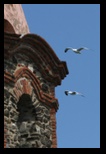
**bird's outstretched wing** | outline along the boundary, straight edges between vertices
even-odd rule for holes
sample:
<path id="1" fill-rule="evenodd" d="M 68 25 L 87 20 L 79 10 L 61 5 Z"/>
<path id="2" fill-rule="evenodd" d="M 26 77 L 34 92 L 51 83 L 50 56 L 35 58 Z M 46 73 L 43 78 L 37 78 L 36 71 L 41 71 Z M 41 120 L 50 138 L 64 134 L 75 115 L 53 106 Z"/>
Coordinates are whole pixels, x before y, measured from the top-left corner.
<path id="1" fill-rule="evenodd" d="M 84 50 L 88 50 L 88 48 L 84 47 L 80 47 L 82 48 L 78 48 L 77 51 L 80 51 L 86 49 Z"/>
<path id="2" fill-rule="evenodd" d="M 64 51 L 64 52 L 68 52 L 67 51 L 72 49 L 73 48 L 67 47 Z"/>
<path id="3" fill-rule="evenodd" d="M 82 93 L 76 92 L 76 94 L 81 96 L 84 97 L 85 97 Z"/>
<path id="4" fill-rule="evenodd" d="M 83 94 L 79 93 L 80 96 L 85 97 Z"/>
<path id="5" fill-rule="evenodd" d="M 68 91 L 63 92 L 67 95 L 68 95 Z"/>

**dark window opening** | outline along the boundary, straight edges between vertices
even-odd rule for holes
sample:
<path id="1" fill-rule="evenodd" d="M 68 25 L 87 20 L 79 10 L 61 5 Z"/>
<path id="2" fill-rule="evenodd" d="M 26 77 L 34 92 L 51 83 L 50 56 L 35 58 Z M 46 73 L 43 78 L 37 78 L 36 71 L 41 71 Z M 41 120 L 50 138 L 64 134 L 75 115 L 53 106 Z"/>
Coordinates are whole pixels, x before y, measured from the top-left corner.
<path id="1" fill-rule="evenodd" d="M 32 101 L 30 95 L 26 94 L 23 94 L 20 98 L 18 103 L 17 106 L 19 114 L 19 117 L 17 122 L 20 123 L 27 121 L 27 122 L 30 121 L 28 122 L 35 120 L 36 118 L 36 111 Z"/>
<path id="2" fill-rule="evenodd" d="M 31 148 L 31 144 L 29 144 L 28 139 L 29 135 L 31 132 L 32 130 L 33 132 L 33 121 L 35 124 L 36 116 L 36 110 L 34 105 L 33 104 L 32 99 L 31 101 L 31 96 L 27 94 L 23 94 L 20 98 L 18 104 L 17 102 L 18 113 L 19 111 L 19 116 L 17 122 L 17 126 L 19 130 L 19 140 L 21 143 L 21 144 L 17 146 L 20 148 Z"/>

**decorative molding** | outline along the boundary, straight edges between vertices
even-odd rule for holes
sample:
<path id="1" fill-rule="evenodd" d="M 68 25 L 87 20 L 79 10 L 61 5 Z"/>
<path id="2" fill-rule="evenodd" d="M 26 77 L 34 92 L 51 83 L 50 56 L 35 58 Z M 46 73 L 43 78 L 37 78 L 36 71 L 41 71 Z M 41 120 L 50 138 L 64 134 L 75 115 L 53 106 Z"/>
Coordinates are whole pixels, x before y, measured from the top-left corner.
<path id="1" fill-rule="evenodd" d="M 67 66 L 65 61 L 60 61 L 58 57 L 57 57 L 55 53 L 44 39 L 37 35 L 33 34 L 28 34 L 24 35 L 22 39 L 19 39 L 19 35 L 10 35 L 5 33 L 5 39 L 7 39 L 11 38 L 11 41 L 10 44 L 8 40 L 8 46 L 11 46 L 11 47 L 12 48 L 8 47 L 9 49 L 7 52 L 6 50 L 4 54 L 9 56 L 10 57 L 18 53 L 24 54 L 25 55 L 29 57 L 37 66 L 43 75 L 45 79 L 51 82 L 54 82 L 55 87 L 56 86 L 61 84 L 61 80 L 65 78 L 68 73 L 68 71 Z M 13 42 L 15 41 L 16 42 L 15 45 L 14 44 L 13 47 L 11 42 Z"/>
<path id="2" fill-rule="evenodd" d="M 18 69 L 15 73 L 14 75 L 9 74 L 11 73 L 5 72 L 4 76 L 4 80 L 5 82 L 15 86 L 12 87 L 14 87 L 13 89 L 17 97 L 18 97 L 17 100 L 18 102 L 19 97 L 24 93 L 30 94 L 31 96 L 31 91 L 28 90 L 27 86 L 28 86 L 32 86 L 34 90 L 35 91 L 38 98 L 40 102 L 44 103 L 50 107 L 54 107 L 57 112 L 58 106 L 58 100 L 52 96 L 46 93 L 42 90 L 42 85 L 41 87 L 40 82 L 37 78 L 36 75 L 31 72 L 27 67 L 23 67 L 23 68 Z M 22 90 L 21 88 L 21 93 L 19 89 L 20 89 L 20 83 L 18 82 L 21 82 L 21 84 L 23 88 Z M 27 80 L 26 82 L 27 78 L 29 80 L 28 83 L 30 80 L 30 84 L 28 85 Z M 32 89 L 31 87 L 28 89 Z M 24 78 L 26 79 L 23 79 Z"/>

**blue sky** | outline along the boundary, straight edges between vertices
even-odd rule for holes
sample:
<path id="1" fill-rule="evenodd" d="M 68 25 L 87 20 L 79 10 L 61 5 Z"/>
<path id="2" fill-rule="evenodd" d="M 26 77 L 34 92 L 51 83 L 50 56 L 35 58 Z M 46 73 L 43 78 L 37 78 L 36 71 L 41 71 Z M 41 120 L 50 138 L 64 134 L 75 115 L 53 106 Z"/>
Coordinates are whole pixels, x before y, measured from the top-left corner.
<path id="1" fill-rule="evenodd" d="M 67 62 L 67 66 L 70 73 L 66 76 L 62 82 L 61 86 L 57 86 L 55 89 L 55 95 L 59 102 L 59 109 L 56 114 L 57 124 L 57 144 L 58 148 L 100 148 L 100 5 L 98 4 L 22 4 L 26 19 L 31 33 L 34 33 L 39 35 L 45 39 L 56 53 L 60 60 Z M 91 49 L 91 50 L 82 51 L 81 54 L 76 54 L 70 50 L 66 53 L 64 53 L 64 48 L 69 47 L 77 48 L 85 46 Z M 64 93 L 65 90 L 69 90 L 76 91 L 83 93 L 86 97 L 76 96 L 66 96 Z"/>

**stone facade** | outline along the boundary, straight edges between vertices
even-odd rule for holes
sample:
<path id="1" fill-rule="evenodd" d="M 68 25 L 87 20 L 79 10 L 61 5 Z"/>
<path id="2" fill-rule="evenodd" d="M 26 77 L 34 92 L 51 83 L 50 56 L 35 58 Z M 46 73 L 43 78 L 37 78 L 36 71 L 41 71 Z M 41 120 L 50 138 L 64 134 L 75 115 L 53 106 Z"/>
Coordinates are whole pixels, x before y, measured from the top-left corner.
<path id="1" fill-rule="evenodd" d="M 51 148 L 52 142 L 52 131 L 50 115 L 50 108 L 49 108 L 41 103 L 33 93 L 32 96 L 33 99 L 31 99 L 30 95 L 26 94 L 23 94 L 20 98 L 19 102 L 16 101 L 15 98 L 12 93 L 6 90 L 5 89 L 5 93 L 10 97 L 8 99 L 5 95 L 4 106 L 4 113 L 5 121 L 7 128 L 7 138 L 6 136 L 7 143 L 6 145 L 10 148 Z"/>
<path id="2" fill-rule="evenodd" d="M 7 30 L 4 33 L 4 148 L 57 148 L 56 125 L 56 113 L 59 107 L 58 99 L 55 96 L 55 88 L 57 85 L 61 85 L 61 81 L 68 73 L 66 62 L 60 61 L 53 50 L 49 45 L 43 38 L 38 35 L 28 33 L 21 38 L 20 39 L 21 32 L 22 34 L 23 28 L 21 31 L 17 31 L 17 29 L 12 30 L 13 24 L 9 23 L 11 24 L 10 29 L 7 26 Z M 8 5 L 13 5 L 11 4 L 5 4 Z M 5 11 L 8 12 L 8 10 Z M 18 4 L 17 5 L 18 8 Z"/>

